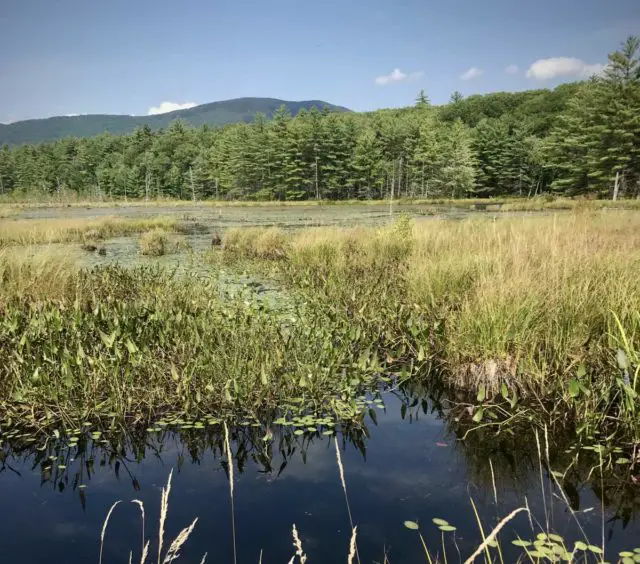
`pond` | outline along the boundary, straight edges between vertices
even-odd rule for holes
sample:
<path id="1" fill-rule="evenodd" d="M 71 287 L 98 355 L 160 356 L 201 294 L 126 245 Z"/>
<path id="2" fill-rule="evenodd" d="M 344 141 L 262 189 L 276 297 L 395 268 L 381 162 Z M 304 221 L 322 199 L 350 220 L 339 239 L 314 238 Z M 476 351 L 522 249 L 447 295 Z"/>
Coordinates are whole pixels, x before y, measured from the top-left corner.
<path id="1" fill-rule="evenodd" d="M 476 503 L 486 532 L 512 510 L 528 502 L 541 527 L 533 530 L 524 512 L 507 525 L 501 539 L 506 563 L 516 559 L 519 552 L 511 543 L 517 533 L 530 540 L 541 530 L 553 530 L 572 542 L 582 538 L 577 521 L 594 544 L 601 544 L 603 526 L 608 555 L 615 561 L 618 551 L 640 546 L 640 521 L 633 519 L 640 502 L 639 488 L 590 487 L 580 472 L 570 473 L 563 483 L 571 510 L 538 462 L 536 442 L 525 436 L 506 441 L 459 440 L 461 433 L 439 399 L 421 393 L 384 393 L 385 408 L 375 408 L 376 417 L 367 419 L 367 433 L 346 430 L 336 436 L 341 449 L 351 511 L 357 528 L 361 562 L 383 562 L 386 552 L 391 563 L 425 562 L 418 534 L 402 525 L 407 520 L 418 522 L 429 547 L 436 553 L 441 545 L 441 535 L 431 518 L 442 518 L 456 526 L 455 540 L 465 558 L 481 541 L 470 498 Z M 233 551 L 228 479 L 221 428 L 214 426 L 177 433 L 169 430 L 133 436 L 116 447 L 113 440 L 61 450 L 53 464 L 48 456 L 56 450 L 53 439 L 37 448 L 20 450 L 10 443 L 3 443 L 0 483 L 4 510 L 0 515 L 2 550 L 24 564 L 46 562 L 98 562 L 100 531 L 107 511 L 116 499 L 125 502 L 115 508 L 106 533 L 103 562 L 128 562 L 130 550 L 139 562 L 141 532 L 139 508 L 129 501 L 143 500 L 146 512 L 146 537 L 157 538 L 160 491 L 174 470 L 165 538 L 172 539 L 197 516 L 196 528 L 182 551 L 181 562 L 199 562 L 206 551 L 210 562 L 231 562 Z M 238 562 L 257 562 L 262 550 L 262 562 L 286 562 L 292 557 L 291 528 L 295 522 L 310 562 L 345 562 L 350 538 L 349 520 L 337 464 L 333 436 L 294 436 L 291 431 L 238 426 L 231 431 L 235 473 L 235 520 Z M 459 561 L 452 533 L 444 533 L 450 562 Z M 551 446 L 554 452 L 564 450 L 561 444 Z"/>

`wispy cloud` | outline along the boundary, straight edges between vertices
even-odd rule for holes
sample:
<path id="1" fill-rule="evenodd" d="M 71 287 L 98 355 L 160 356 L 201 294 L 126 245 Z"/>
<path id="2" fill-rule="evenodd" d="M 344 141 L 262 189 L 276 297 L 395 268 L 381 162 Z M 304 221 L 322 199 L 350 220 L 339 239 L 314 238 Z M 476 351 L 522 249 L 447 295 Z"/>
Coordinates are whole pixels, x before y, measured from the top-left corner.
<path id="1" fill-rule="evenodd" d="M 512 65 L 508 65 L 505 69 L 505 73 L 510 75 L 514 75 L 519 73 L 519 69 L 518 65 L 514 64 L 510 64 Z"/>
<path id="2" fill-rule="evenodd" d="M 483 74 L 483 70 L 480 69 L 476 67 L 472 67 L 460 75 L 461 79 L 466 81 L 471 80 L 477 78 Z"/>
<path id="3" fill-rule="evenodd" d="M 607 65 L 597 63 L 595 64 L 589 64 L 580 59 L 571 57 L 554 57 L 550 58 L 537 60 L 531 65 L 526 74 L 527 77 L 539 80 L 548 80 L 553 78 L 566 76 L 587 78 L 594 75 L 601 74 Z"/>
<path id="4" fill-rule="evenodd" d="M 400 68 L 395 68 L 390 74 L 386 75 L 379 76 L 375 78 L 375 84 L 380 86 L 384 86 L 395 83 L 406 82 L 418 79 L 424 75 L 424 71 L 416 71 L 408 73 L 403 72 Z"/>
<path id="5" fill-rule="evenodd" d="M 196 106 L 197 104 L 193 102 L 180 103 L 165 101 L 156 107 L 150 107 L 147 115 L 154 115 L 166 113 L 178 110 L 187 109 L 191 108 Z"/>

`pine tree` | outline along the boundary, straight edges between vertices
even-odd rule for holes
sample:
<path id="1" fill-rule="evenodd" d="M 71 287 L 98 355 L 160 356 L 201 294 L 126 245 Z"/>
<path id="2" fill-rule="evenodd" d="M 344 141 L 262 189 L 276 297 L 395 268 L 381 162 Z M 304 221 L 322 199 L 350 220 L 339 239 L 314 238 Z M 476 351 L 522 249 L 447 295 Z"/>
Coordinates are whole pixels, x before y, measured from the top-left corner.
<path id="1" fill-rule="evenodd" d="M 442 193 L 453 198 L 470 197 L 473 193 L 475 184 L 476 170 L 475 166 L 476 160 L 472 147 L 472 142 L 469 130 L 459 118 L 453 125 L 445 128 L 442 132 L 442 136 L 439 144 L 441 148 L 441 156 L 438 174 L 435 180 Z"/>
<path id="2" fill-rule="evenodd" d="M 430 106 L 430 102 L 428 96 L 426 95 L 424 90 L 422 89 L 418 95 L 416 99 L 416 104 L 414 105 L 418 108 L 426 108 Z"/>

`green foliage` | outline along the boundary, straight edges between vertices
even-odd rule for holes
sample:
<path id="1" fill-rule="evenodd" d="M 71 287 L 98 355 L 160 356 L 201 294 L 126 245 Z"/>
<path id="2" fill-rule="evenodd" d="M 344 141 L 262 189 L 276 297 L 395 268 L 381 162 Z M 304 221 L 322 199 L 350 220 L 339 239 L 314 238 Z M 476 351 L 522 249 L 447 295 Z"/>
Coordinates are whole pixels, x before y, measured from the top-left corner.
<path id="1" fill-rule="evenodd" d="M 413 107 L 358 114 L 332 107 L 319 110 L 320 103 L 281 104 L 276 100 L 247 99 L 202 106 L 166 115 L 133 118 L 138 128 L 114 126 L 101 122 L 100 135 L 89 138 L 64 137 L 53 142 L 11 148 L 5 145 L 0 151 L 0 197 L 43 199 L 71 194 L 83 199 L 174 198 L 182 199 L 325 200 L 518 196 L 528 197 L 546 193 L 608 195 L 618 173 L 622 195 L 635 196 L 640 190 L 640 103 L 637 50 L 638 41 L 631 37 L 618 52 L 611 54 L 607 73 L 586 83 L 562 85 L 555 89 L 468 96 L 455 92 L 449 105 L 433 107 L 424 91 L 419 94 Z M 52 119 L 57 120 L 91 120 L 97 116 Z M 237 121 L 215 129 L 208 125 Z"/>
<path id="2" fill-rule="evenodd" d="M 609 65 L 602 77 L 594 77 L 582 86 L 569 103 L 566 113 L 561 115 L 546 144 L 550 168 L 555 171 L 554 189 L 571 195 L 586 192 L 601 196 L 611 196 L 617 176 L 619 181 L 620 193 L 632 196 L 640 195 L 640 44 L 637 38 L 630 37 L 622 44 L 621 49 L 609 56 Z"/>

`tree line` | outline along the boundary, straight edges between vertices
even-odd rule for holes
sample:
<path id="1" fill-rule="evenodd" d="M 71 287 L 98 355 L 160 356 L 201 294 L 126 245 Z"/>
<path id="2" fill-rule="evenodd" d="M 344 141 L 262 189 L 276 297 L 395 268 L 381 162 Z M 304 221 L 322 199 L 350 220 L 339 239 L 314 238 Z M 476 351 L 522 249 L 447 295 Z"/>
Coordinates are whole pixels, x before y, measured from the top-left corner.
<path id="1" fill-rule="evenodd" d="M 584 82 L 563 85 L 555 89 L 462 97 L 457 91 L 446 106 L 432 106 L 422 91 L 413 107 L 364 113 L 338 113 L 315 108 L 292 116 L 283 106 L 270 119 L 260 113 L 249 123 L 195 128 L 180 120 L 157 132 L 145 126 L 128 135 L 103 134 L 92 138 L 66 138 L 56 142 L 0 148 L 0 194 L 19 196 L 71 192 L 85 198 L 211 198 L 269 200 L 360 199 L 451 197 L 531 196 L 546 193 L 610 197 L 616 185 L 620 195 L 640 198 L 640 39 L 630 36 L 610 58 L 603 73 Z"/>

